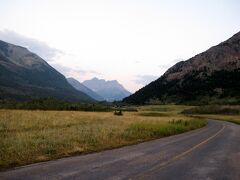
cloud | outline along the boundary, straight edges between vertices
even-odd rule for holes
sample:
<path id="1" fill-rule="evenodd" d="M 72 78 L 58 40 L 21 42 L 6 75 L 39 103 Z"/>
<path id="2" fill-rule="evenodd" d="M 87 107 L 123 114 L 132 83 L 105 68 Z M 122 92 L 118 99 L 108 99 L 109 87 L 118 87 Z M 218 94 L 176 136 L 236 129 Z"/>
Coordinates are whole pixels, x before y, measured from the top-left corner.
<path id="1" fill-rule="evenodd" d="M 35 53 L 41 57 L 45 60 L 49 62 L 51 66 L 52 66 L 65 76 L 68 77 L 72 77 L 80 79 L 86 79 L 91 77 L 100 76 L 103 74 L 93 70 L 88 70 L 80 69 L 82 68 L 76 66 L 74 67 L 70 67 L 70 63 L 69 65 L 65 65 L 64 61 L 67 59 L 71 58 L 75 58 L 74 55 L 68 53 L 49 46 L 47 43 L 40 41 L 36 39 L 30 38 L 10 30 L 0 30 L 0 40 L 2 40 L 10 43 L 28 48 L 31 51 Z"/>
<path id="2" fill-rule="evenodd" d="M 141 63 L 141 61 L 137 60 L 134 62 L 137 64 Z"/>
<path id="3" fill-rule="evenodd" d="M 176 62 L 184 61 L 184 58 L 180 57 L 177 58 L 172 61 L 173 62 L 178 63 Z"/>
<path id="4" fill-rule="evenodd" d="M 70 73 L 73 69 L 69 67 L 61 65 L 62 64 L 52 63 L 51 62 L 51 66 L 52 66 L 57 70 L 66 76 L 66 75 Z"/>
<path id="5" fill-rule="evenodd" d="M 64 54 L 63 52 L 57 49 L 50 47 L 47 43 L 31 38 L 27 37 L 10 30 L 0 30 L 0 39 L 7 42 L 17 45 L 22 46 L 27 48 L 31 51 L 35 53 L 47 61 L 52 61 L 54 57 L 55 57 L 58 55 Z"/>
<path id="6" fill-rule="evenodd" d="M 137 75 L 135 80 L 134 81 L 135 83 L 143 85 L 146 85 L 155 80 L 159 77 L 158 76 L 150 75 Z"/>
<path id="7" fill-rule="evenodd" d="M 96 75 L 101 75 L 103 74 L 93 70 L 75 70 L 75 72 L 85 75 L 89 74 Z"/>
<path id="8" fill-rule="evenodd" d="M 166 65 L 162 64 L 164 65 L 161 65 L 157 66 L 161 69 L 165 70 L 169 68 L 170 68 L 171 65 L 167 64 L 169 65 L 164 64 Z"/>
<path id="9" fill-rule="evenodd" d="M 164 64 L 158 65 L 159 68 L 165 70 L 169 69 L 170 67 L 181 61 L 185 61 L 184 60 L 183 58 L 177 58 L 173 60 L 167 64 Z"/>
<path id="10" fill-rule="evenodd" d="M 51 63 L 51 67 L 52 66 L 60 72 L 67 77 L 73 77 L 79 80 L 84 80 L 92 78 L 90 77 L 94 77 L 98 76 L 98 77 L 102 75 L 103 74 L 93 70 L 85 70 L 77 68 L 74 68 L 62 65 L 58 63 Z"/>

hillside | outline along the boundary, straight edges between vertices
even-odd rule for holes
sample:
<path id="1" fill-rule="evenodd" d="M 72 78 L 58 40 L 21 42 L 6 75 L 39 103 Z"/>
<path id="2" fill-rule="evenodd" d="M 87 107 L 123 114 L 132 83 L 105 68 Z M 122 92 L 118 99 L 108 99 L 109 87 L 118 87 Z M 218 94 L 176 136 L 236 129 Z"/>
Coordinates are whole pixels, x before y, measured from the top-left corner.
<path id="1" fill-rule="evenodd" d="M 4 42 L 5 41 L 0 41 L 0 100 L 28 100 L 34 98 L 55 98 L 63 100 L 70 101 L 78 102 L 95 101 L 84 93 L 78 91 L 71 86 L 67 81 L 65 77 L 53 68 L 45 61 L 34 53 L 32 53 L 25 48 Z"/>
<path id="2" fill-rule="evenodd" d="M 162 103 L 192 103 L 196 104 L 213 103 L 231 103 L 240 104 L 240 32 L 237 33 L 229 39 L 216 46 L 212 47 L 206 51 L 195 56 L 188 60 L 179 62 L 169 69 L 157 80 L 152 82 L 138 91 L 134 94 L 124 99 L 124 102 L 136 104 L 143 104 L 153 100 Z"/>
<path id="3" fill-rule="evenodd" d="M 107 81 L 103 79 L 93 78 L 94 79 L 84 81 L 83 84 L 84 85 L 92 90 L 98 94 L 102 97 L 107 101 L 111 102 L 112 101 L 117 101 L 121 100 L 126 97 L 130 95 L 131 93 L 125 89 L 117 80 Z"/>
<path id="4" fill-rule="evenodd" d="M 70 84 L 76 89 L 82 92 L 83 92 L 92 98 L 98 101 L 104 101 L 104 98 L 103 98 L 99 95 L 87 87 L 85 86 L 81 83 L 75 79 L 73 78 L 67 78 L 67 80 L 69 83 Z"/>

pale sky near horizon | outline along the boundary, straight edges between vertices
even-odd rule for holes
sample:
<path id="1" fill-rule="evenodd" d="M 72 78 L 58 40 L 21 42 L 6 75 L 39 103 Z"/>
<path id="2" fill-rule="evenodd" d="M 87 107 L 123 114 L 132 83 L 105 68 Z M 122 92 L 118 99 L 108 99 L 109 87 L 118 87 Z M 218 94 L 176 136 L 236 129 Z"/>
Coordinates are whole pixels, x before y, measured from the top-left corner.
<path id="1" fill-rule="evenodd" d="M 151 81 L 159 77 L 172 65 L 181 60 L 185 60 L 229 38 L 234 34 L 240 31 L 240 0 L 203 0 L 199 1 L 189 0 L 90 0 L 5 0 L 0 0 L 0 39 L 16 44 L 27 47 L 32 51 L 38 54 L 67 77 L 73 77 L 77 79 L 81 82 L 94 77 L 103 78 L 107 80 L 117 80 L 129 90 L 133 92 L 142 87 Z"/>

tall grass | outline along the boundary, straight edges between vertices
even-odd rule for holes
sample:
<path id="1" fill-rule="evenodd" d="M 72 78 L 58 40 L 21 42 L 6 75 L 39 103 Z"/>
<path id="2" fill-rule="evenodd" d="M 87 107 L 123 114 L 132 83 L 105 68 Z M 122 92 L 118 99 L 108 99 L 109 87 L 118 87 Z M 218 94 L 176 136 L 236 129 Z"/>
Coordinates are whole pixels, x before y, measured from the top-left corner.
<path id="1" fill-rule="evenodd" d="M 207 119 L 211 119 L 222 120 L 232 122 L 238 124 L 240 124 L 240 106 L 238 105 L 209 105 L 205 106 L 201 106 L 183 110 L 182 113 L 183 114 L 190 115 L 195 117 L 199 117 Z"/>
<path id="2" fill-rule="evenodd" d="M 240 126 L 240 115 L 227 115 L 211 114 L 194 114 L 196 115 L 192 115 L 192 117 L 196 117 L 200 118 L 209 119 L 221 120 L 231 122 L 237 124 L 239 124 Z"/>
<path id="3" fill-rule="evenodd" d="M 185 114 L 214 114 L 231 115 L 240 115 L 240 106 L 221 105 L 208 105 L 206 106 L 201 106 L 188 109 L 183 110 L 182 113 Z"/>
<path id="4" fill-rule="evenodd" d="M 140 123 L 131 124 L 126 130 L 123 134 L 125 138 L 130 139 L 143 139 L 156 138 L 168 136 L 176 134 L 178 134 L 191 130 L 202 127 L 208 122 L 199 119 L 195 119 L 193 120 L 184 120 L 186 121 L 181 120 L 175 121 L 171 121 L 167 124 L 149 123 L 142 122 Z"/>
<path id="5" fill-rule="evenodd" d="M 0 169 L 27 164 L 35 162 L 44 161 L 77 154 L 81 154 L 119 147 L 125 145 L 132 144 L 138 142 L 184 132 L 190 130 L 204 126 L 207 121 L 203 121 L 182 115 L 174 114 L 173 112 L 172 116 L 163 117 L 139 116 L 139 112 L 124 112 L 123 116 L 116 116 L 111 112 L 89 112 L 67 111 L 37 111 L 15 110 L 0 110 Z M 173 121 L 177 121 L 182 119 L 182 123 L 172 123 Z"/>

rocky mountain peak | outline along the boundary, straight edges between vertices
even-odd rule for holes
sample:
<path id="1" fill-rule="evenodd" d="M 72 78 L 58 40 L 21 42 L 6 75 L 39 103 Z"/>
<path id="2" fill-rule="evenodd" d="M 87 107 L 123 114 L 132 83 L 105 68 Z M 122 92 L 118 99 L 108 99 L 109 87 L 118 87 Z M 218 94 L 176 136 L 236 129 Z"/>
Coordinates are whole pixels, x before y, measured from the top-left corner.
<path id="1" fill-rule="evenodd" d="M 174 80 L 177 79 L 181 79 L 186 75 L 193 72 L 194 71 L 203 71 L 209 75 L 214 72 L 220 70 L 224 70 L 231 71 L 235 69 L 240 67 L 240 32 L 239 32 L 233 36 L 229 39 L 223 42 L 216 46 L 212 47 L 208 50 L 193 57 L 186 61 L 182 61 L 178 63 L 169 69 L 164 75 L 168 81 Z"/>

